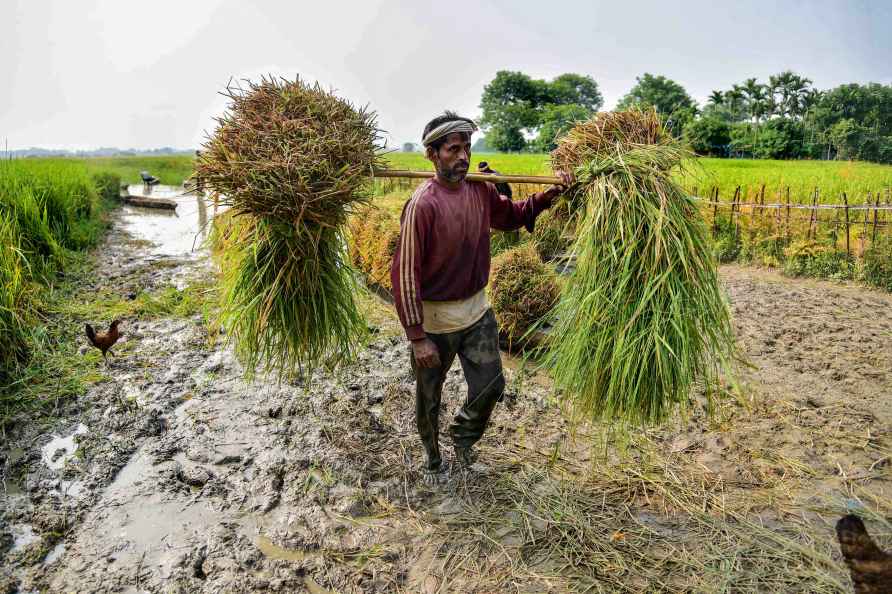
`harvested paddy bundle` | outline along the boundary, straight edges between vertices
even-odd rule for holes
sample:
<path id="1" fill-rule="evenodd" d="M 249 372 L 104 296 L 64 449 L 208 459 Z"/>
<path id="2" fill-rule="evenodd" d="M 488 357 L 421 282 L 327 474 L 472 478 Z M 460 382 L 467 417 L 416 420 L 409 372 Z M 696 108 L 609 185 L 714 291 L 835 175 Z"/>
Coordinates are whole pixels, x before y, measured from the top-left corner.
<path id="1" fill-rule="evenodd" d="M 227 266 L 222 275 L 222 320 L 250 374 L 258 364 L 284 372 L 302 372 L 353 353 L 365 326 L 354 299 L 357 287 L 347 257 L 344 230 L 349 214 L 369 200 L 370 171 L 379 164 L 378 133 L 374 113 L 354 106 L 317 85 L 264 77 L 261 82 L 229 87 L 224 94 L 231 100 L 227 111 L 217 120 L 218 126 L 202 148 L 196 161 L 194 177 L 200 185 L 220 195 L 220 204 L 228 206 L 236 223 L 226 238 Z"/>
<path id="2" fill-rule="evenodd" d="M 349 242 L 349 251 L 352 264 L 364 277 L 367 284 L 376 286 L 388 292 L 392 292 L 390 273 L 391 262 L 399 241 L 400 233 L 400 221 L 399 216 L 382 209 L 370 206 L 353 215 L 348 224 L 350 233 Z"/>
<path id="3" fill-rule="evenodd" d="M 676 406 L 689 403 L 695 383 L 711 387 L 733 357 L 734 343 L 727 304 L 723 295 L 704 225 L 694 202 L 670 175 L 688 155 L 663 128 L 655 111 L 603 112 L 571 129 L 551 155 L 556 170 L 574 171 L 578 182 L 566 198 L 576 238 L 570 250 L 576 257 L 576 269 L 564 285 L 558 304 L 553 311 L 554 337 L 545 348 L 544 356 L 558 387 L 564 390 L 578 417 L 593 420 L 616 420 L 633 424 L 654 423 L 664 419 Z"/>
<path id="4" fill-rule="evenodd" d="M 527 243 L 500 253 L 493 261 L 490 276 L 489 297 L 501 331 L 510 350 L 515 344 L 525 342 L 529 338 L 526 333 L 548 314 L 557 301 L 560 291 L 556 275 L 552 268 L 543 263 L 534 246 Z"/>

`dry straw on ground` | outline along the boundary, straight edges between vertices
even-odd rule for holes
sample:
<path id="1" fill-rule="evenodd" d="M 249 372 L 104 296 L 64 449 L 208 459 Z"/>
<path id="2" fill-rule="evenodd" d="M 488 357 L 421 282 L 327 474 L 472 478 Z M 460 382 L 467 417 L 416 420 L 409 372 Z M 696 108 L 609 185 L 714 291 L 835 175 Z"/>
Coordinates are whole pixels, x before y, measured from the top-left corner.
<path id="1" fill-rule="evenodd" d="M 204 187 L 220 195 L 221 204 L 229 207 L 238 225 L 227 237 L 227 265 L 223 271 L 222 321 L 250 373 L 259 365 L 287 372 L 302 371 L 353 353 L 365 326 L 354 301 L 357 287 L 347 261 L 344 230 L 349 214 L 369 200 L 370 171 L 378 165 L 378 130 L 373 112 L 357 108 L 315 84 L 264 77 L 260 82 L 228 87 L 224 95 L 231 100 L 227 111 L 217 121 L 218 127 L 202 148 L 196 162 L 194 178 Z"/>
<path id="2" fill-rule="evenodd" d="M 704 223 L 692 199 L 672 180 L 671 173 L 688 155 L 664 129 L 655 111 L 604 112 L 575 127 L 561 140 L 552 155 L 554 169 L 574 171 L 579 183 L 566 199 L 577 238 L 570 250 L 576 257 L 576 269 L 565 286 L 554 314 L 555 332 L 544 356 L 558 387 L 566 391 L 578 418 L 616 420 L 631 423 L 661 422 L 677 406 L 689 403 L 695 385 L 713 386 L 734 355 L 734 342 L 726 300 L 721 290 Z"/>

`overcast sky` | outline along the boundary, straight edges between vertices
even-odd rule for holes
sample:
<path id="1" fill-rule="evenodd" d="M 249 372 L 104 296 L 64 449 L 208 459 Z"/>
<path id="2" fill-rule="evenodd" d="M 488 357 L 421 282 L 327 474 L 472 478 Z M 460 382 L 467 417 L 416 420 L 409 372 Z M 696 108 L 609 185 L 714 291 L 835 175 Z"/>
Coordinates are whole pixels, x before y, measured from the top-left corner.
<path id="1" fill-rule="evenodd" d="M 892 82 L 892 1 L 778 1 L 764 2 L 597 0 L 572 2 L 533 0 L 486 2 L 397 0 L 253 2 L 245 0 L 0 0 L 0 142 L 8 138 L 9 148 L 197 147 L 226 102 L 217 94 L 231 78 L 255 78 L 264 72 L 316 80 L 356 103 L 372 105 L 392 144 L 419 140 L 424 123 L 446 107 L 476 117 L 483 87 L 499 69 L 519 70 L 541 79 L 568 72 L 591 75 L 599 84 L 610 109 L 644 71 L 664 75 L 681 83 L 701 104 L 712 89 L 724 89 L 753 75 L 766 82 L 768 75 L 790 68 L 813 79 L 819 89 L 848 82 Z"/>

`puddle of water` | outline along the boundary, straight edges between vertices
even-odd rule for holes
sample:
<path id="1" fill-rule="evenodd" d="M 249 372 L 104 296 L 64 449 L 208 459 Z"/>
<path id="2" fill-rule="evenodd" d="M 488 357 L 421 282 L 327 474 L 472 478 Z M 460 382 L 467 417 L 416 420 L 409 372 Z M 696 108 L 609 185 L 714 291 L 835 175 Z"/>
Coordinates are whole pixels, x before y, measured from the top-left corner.
<path id="1" fill-rule="evenodd" d="M 64 543 L 60 542 L 53 549 L 49 551 L 44 559 L 43 564 L 45 565 L 49 565 L 55 562 L 63 555 L 65 551 L 65 547 Z"/>
<path id="2" fill-rule="evenodd" d="M 260 551 L 268 558 L 294 562 L 301 562 L 309 558 L 316 558 L 320 556 L 320 552 L 309 552 L 281 547 L 275 544 L 267 537 L 262 535 L 258 535 L 255 540 L 255 544 Z M 307 575 L 304 578 L 304 585 L 311 594 L 333 594 L 331 591 L 322 587 L 311 577 Z"/>
<path id="3" fill-rule="evenodd" d="M 181 256 L 196 252 L 200 249 L 209 231 L 208 223 L 220 209 L 215 210 L 213 206 L 203 194 L 186 194 L 186 190 L 180 186 L 154 186 L 148 193 L 143 185 L 130 185 L 127 190 L 131 195 L 173 200 L 177 202 L 177 209 L 173 211 L 124 205 L 122 219 L 124 228 L 136 238 L 150 241 L 153 245 L 147 249 L 152 255 Z"/>
<path id="4" fill-rule="evenodd" d="M 52 470 L 61 470 L 64 465 L 73 455 L 78 447 L 74 440 L 76 436 L 87 432 L 87 427 L 83 424 L 79 424 L 73 433 L 67 437 L 54 436 L 52 440 L 41 448 L 41 459 Z M 55 454 L 62 449 L 64 453 L 58 456 Z"/>
<path id="5" fill-rule="evenodd" d="M 14 525 L 10 527 L 13 535 L 13 540 L 12 551 L 16 551 L 36 541 L 40 538 L 37 534 L 35 534 L 30 525 L 23 524 L 21 525 Z"/>
<path id="6" fill-rule="evenodd" d="M 319 552 L 309 552 L 281 547 L 275 544 L 267 537 L 263 535 L 258 535 L 255 540 L 255 544 L 260 551 L 268 558 L 296 562 L 301 562 L 309 558 L 314 558 L 319 556 Z"/>

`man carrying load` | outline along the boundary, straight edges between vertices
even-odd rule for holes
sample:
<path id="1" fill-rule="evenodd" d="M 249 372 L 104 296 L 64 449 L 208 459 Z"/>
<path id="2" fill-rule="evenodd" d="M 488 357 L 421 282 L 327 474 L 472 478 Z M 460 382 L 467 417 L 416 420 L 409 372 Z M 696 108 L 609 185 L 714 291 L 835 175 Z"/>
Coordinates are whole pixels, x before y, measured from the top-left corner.
<path id="1" fill-rule="evenodd" d="M 565 185 L 553 186 L 522 201 L 514 202 L 499 193 L 492 183 L 465 181 L 470 162 L 471 135 L 478 129 L 473 121 L 448 111 L 425 125 L 422 142 L 428 159 L 435 165 L 436 177 L 421 184 L 403 208 L 400 238 L 392 263 L 391 277 L 397 311 L 411 345 L 411 363 L 416 376 L 416 423 L 427 457 L 423 470 L 425 482 L 436 485 L 447 477 L 438 444 L 438 423 L 442 386 L 455 357 L 459 357 L 468 387 L 467 399 L 455 416 L 450 428 L 457 465 L 465 468 L 473 464 L 472 447 L 481 437 L 494 407 L 502 395 L 505 385 L 498 346 L 498 327 L 485 293 L 490 267 L 490 229 L 509 231 L 524 227 L 532 233 L 535 219 L 571 182 L 570 175 L 559 173 Z"/>

